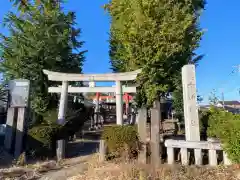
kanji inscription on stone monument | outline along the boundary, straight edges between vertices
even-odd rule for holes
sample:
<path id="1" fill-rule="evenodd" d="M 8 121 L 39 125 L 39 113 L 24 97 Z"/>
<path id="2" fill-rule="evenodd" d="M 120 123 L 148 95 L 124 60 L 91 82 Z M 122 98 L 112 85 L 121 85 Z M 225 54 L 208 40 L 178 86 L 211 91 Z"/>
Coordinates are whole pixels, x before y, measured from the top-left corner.
<path id="1" fill-rule="evenodd" d="M 183 89 L 184 109 L 185 129 L 186 133 L 185 131 L 186 140 L 193 141 L 198 141 L 200 140 L 199 123 L 198 111 L 196 95 L 196 85 L 195 70 L 195 66 L 193 65 L 185 65 L 182 69 L 182 77 Z"/>

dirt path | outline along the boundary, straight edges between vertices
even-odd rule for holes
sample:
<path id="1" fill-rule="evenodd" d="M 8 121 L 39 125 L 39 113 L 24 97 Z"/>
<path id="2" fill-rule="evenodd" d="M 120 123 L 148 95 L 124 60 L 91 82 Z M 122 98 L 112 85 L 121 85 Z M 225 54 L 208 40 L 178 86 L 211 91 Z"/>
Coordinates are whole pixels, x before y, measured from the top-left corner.
<path id="1" fill-rule="evenodd" d="M 86 155 L 86 156 L 69 159 L 64 160 L 64 167 L 61 169 L 54 171 L 49 172 L 43 175 L 40 179 L 41 180 L 65 180 L 70 177 L 75 176 L 82 173 L 87 170 L 88 167 L 87 162 L 96 154 L 91 154 L 93 155 Z"/>
<path id="2" fill-rule="evenodd" d="M 77 139 L 73 142 L 69 142 L 67 146 L 66 152 L 67 154 L 66 155 L 68 159 L 63 160 L 63 168 L 55 171 L 51 171 L 43 175 L 40 179 L 41 180 L 65 180 L 70 177 L 72 177 L 82 173 L 87 170 L 88 166 L 87 162 L 93 158 L 96 154 L 98 152 L 99 144 L 99 134 L 95 132 L 88 134 L 88 133 L 84 135 L 83 139 Z"/>

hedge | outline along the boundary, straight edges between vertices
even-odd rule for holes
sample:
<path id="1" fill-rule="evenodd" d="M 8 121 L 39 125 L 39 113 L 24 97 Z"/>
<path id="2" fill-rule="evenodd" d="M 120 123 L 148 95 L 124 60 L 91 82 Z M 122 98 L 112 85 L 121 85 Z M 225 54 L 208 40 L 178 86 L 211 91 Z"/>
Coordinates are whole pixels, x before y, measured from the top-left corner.
<path id="1" fill-rule="evenodd" d="M 125 157 L 126 155 L 130 158 L 136 157 L 140 148 L 140 144 L 138 136 L 138 134 L 136 126 L 125 125 L 125 126 L 118 125 L 114 125 L 114 126 L 105 127 L 103 131 L 102 138 L 106 143 L 109 155 L 113 157 Z"/>

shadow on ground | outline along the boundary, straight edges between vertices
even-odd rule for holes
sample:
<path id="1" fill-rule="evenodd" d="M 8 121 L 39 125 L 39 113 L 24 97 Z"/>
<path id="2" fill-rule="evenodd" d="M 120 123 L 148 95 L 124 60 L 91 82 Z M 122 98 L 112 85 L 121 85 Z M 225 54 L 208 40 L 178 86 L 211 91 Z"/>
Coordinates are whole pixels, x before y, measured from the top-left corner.
<path id="1" fill-rule="evenodd" d="M 101 135 L 101 131 L 87 131 L 81 136 L 82 135 L 77 135 L 76 140 L 72 142 L 68 142 L 66 150 L 66 156 L 67 158 L 71 158 L 81 156 L 91 155 L 92 154 L 98 152 L 99 146 L 99 142 Z"/>
<path id="2" fill-rule="evenodd" d="M 76 140 L 78 141 L 68 143 L 66 150 L 66 158 L 74 158 L 74 157 L 90 155 L 95 153 L 98 152 L 99 146 L 99 141 L 87 140 L 79 140 L 81 141 Z"/>

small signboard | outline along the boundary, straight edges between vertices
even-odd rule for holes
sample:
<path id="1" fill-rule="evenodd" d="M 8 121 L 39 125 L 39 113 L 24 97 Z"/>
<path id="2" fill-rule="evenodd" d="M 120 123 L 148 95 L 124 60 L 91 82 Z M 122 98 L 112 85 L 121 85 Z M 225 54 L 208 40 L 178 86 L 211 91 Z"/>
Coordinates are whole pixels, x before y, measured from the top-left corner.
<path id="1" fill-rule="evenodd" d="M 13 80 L 9 82 L 10 100 L 10 107 L 26 107 L 28 106 L 29 96 L 30 82 L 29 80 L 21 79 L 16 79 L 18 80 Z"/>

